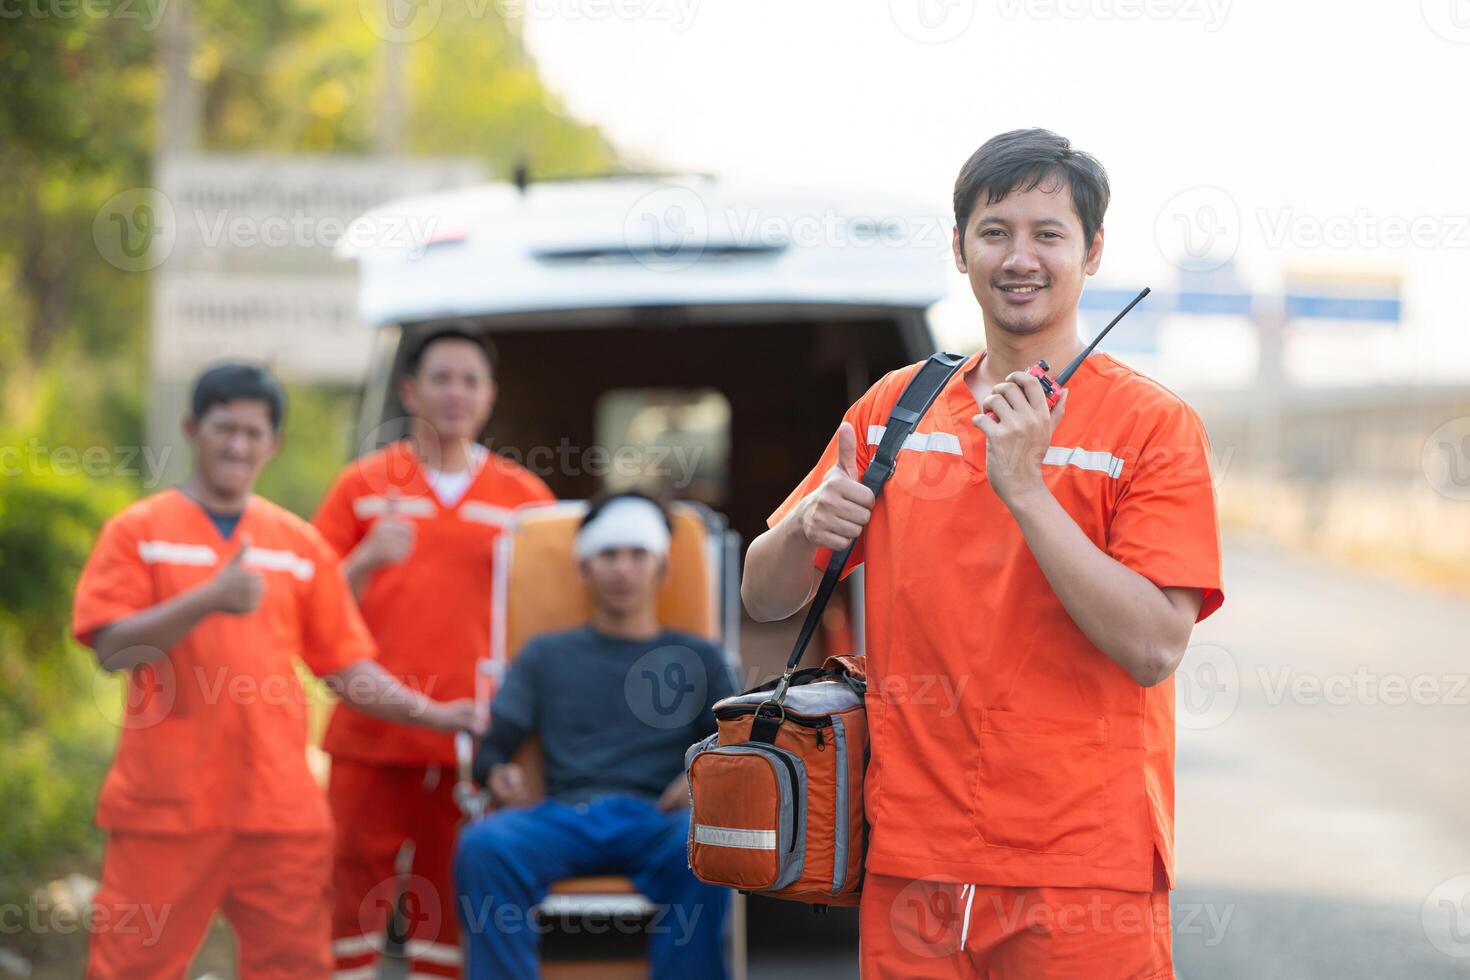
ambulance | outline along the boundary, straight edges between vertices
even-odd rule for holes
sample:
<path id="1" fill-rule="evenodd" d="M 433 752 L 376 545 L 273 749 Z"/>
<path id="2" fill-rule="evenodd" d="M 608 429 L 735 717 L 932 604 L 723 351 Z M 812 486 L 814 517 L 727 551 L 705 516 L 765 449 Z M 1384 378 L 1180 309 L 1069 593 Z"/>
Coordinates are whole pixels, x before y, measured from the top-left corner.
<path id="1" fill-rule="evenodd" d="M 950 216 L 946 211 L 880 195 L 739 185 L 708 177 L 627 175 L 594 179 L 488 184 L 390 202 L 360 217 L 344 236 L 337 254 L 358 263 L 360 311 L 377 338 L 360 412 L 359 452 L 367 452 L 404 432 L 397 382 L 416 335 L 451 324 L 488 334 L 499 351 L 499 396 L 485 443 L 538 473 L 561 498 L 582 499 L 607 486 L 653 486 L 709 506 L 747 543 L 765 529 L 765 519 L 817 459 L 844 410 L 885 372 L 923 358 L 937 349 L 928 313 L 950 288 Z M 778 672 L 798 621 L 742 625 L 740 659 L 751 676 Z M 840 642 L 860 644 L 860 589 L 854 589 L 847 631 L 837 616 Z"/>

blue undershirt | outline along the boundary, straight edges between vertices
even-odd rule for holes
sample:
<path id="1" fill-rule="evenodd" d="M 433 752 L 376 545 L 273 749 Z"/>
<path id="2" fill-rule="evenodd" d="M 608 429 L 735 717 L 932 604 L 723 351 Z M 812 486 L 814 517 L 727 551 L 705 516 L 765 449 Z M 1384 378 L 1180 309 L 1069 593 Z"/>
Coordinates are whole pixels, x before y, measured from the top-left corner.
<path id="1" fill-rule="evenodd" d="M 243 516 L 243 511 L 235 513 L 221 513 L 205 507 L 201 504 L 201 508 L 213 523 L 224 540 L 229 541 Z"/>
<path id="2" fill-rule="evenodd" d="M 719 647 L 702 637 L 666 629 L 650 640 L 624 640 L 587 626 L 535 637 L 517 654 L 493 703 L 491 727 L 477 754 L 475 769 L 481 783 L 492 765 L 506 761 L 532 733 L 541 738 L 548 796 L 571 805 L 603 795 L 629 795 L 655 800 L 682 770 L 685 749 L 716 729 L 710 706 L 735 692 L 734 677 Z"/>

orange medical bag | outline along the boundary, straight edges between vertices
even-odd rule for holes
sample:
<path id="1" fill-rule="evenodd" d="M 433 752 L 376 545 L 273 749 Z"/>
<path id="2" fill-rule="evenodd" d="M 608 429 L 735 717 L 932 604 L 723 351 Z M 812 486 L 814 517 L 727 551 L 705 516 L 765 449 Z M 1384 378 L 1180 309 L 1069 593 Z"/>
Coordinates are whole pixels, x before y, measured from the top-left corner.
<path id="1" fill-rule="evenodd" d="M 863 657 L 830 657 L 818 668 L 796 670 L 851 552 L 852 544 L 832 556 L 782 676 L 713 705 L 718 731 L 690 748 L 685 757 L 691 803 L 688 860 L 694 875 L 708 883 L 819 905 L 856 905 L 859 900 L 867 835 L 862 793 L 868 752 Z M 894 470 L 900 448 L 964 359 L 952 354 L 936 353 L 920 368 L 902 393 L 862 481 L 877 497 Z"/>

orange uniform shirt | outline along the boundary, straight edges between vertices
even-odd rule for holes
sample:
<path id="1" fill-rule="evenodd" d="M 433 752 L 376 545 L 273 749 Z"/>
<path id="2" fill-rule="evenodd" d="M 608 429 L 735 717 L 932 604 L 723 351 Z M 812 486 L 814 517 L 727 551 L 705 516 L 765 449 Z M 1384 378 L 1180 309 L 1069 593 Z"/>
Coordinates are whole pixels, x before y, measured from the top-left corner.
<path id="1" fill-rule="evenodd" d="M 1147 892 L 1153 884 L 1155 849 L 1173 878 L 1174 684 L 1144 688 L 1091 643 L 1071 619 L 1042 573 L 1011 514 L 987 482 L 985 434 L 969 421 L 979 409 L 963 377 L 984 356 L 981 351 L 954 376 L 906 444 L 846 571 L 864 562 L 871 754 L 865 789 L 872 834 L 867 867 L 875 873 L 913 878 L 942 874 L 969 883 L 1028 886 L 1085 886 Z M 1157 585 L 1204 589 L 1201 620 L 1223 602 L 1219 537 L 1207 436 L 1195 413 L 1177 396 L 1105 354 L 1093 354 L 1070 380 L 1067 410 L 1052 439 L 1041 470 L 1051 492 L 1097 547 Z M 865 470 L 914 365 L 882 377 L 844 416 L 858 433 L 860 469 Z M 818 485 L 837 457 L 835 434 L 819 463 L 768 520 L 773 526 Z"/>
<path id="2" fill-rule="evenodd" d="M 401 442 L 355 460 L 340 474 L 313 520 L 340 556 L 351 552 L 386 511 L 391 496 L 398 515 L 415 523 L 414 551 L 404 563 L 379 567 L 359 601 L 363 616 L 379 648 L 381 665 L 412 687 L 440 701 L 474 696 L 474 664 L 490 652 L 493 559 L 496 540 L 517 505 L 556 499 L 544 483 L 528 469 L 490 452 L 467 489 L 455 506 L 444 506 L 431 489 L 416 454 Z M 345 706 L 333 714 L 324 748 L 334 756 L 385 764 L 454 763 L 453 735 L 374 720 Z"/>
<path id="3" fill-rule="evenodd" d="M 210 614 L 164 657 L 132 670 L 117 752 L 100 794 L 97 819 L 101 827 L 154 832 L 189 832 L 220 828 L 248 832 L 322 831 L 331 828 L 327 805 L 307 766 L 307 697 L 295 671 L 298 658 L 318 675 L 331 674 L 374 654 L 373 643 L 356 609 L 334 553 L 307 522 L 262 498 L 251 497 L 231 540 L 225 541 L 201 506 L 177 490 L 168 490 L 133 504 L 107 522 L 79 580 L 74 603 L 73 632 L 83 644 L 99 629 L 171 598 L 207 580 L 238 551 L 243 534 L 252 540 L 243 565 L 264 575 L 264 595 L 258 608 L 248 615 Z"/>

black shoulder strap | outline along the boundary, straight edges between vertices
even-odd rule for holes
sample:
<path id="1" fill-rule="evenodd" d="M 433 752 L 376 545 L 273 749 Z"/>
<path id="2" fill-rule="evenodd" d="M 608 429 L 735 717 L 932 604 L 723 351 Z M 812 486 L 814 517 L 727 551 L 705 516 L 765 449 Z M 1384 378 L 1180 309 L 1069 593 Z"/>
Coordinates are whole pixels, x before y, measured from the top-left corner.
<path id="1" fill-rule="evenodd" d="M 930 357 L 909 381 L 890 415 L 882 438 L 861 482 L 872 491 L 876 500 L 896 466 L 899 450 L 953 375 L 965 361 L 965 357 L 938 351 Z M 791 675 L 800 661 L 818 625 L 857 539 L 839 553 L 834 553 L 827 567 L 788 661 L 785 673 L 772 698 L 779 704 L 783 698 Z M 866 433 L 856 433 L 860 440 L 866 438 Z"/>

